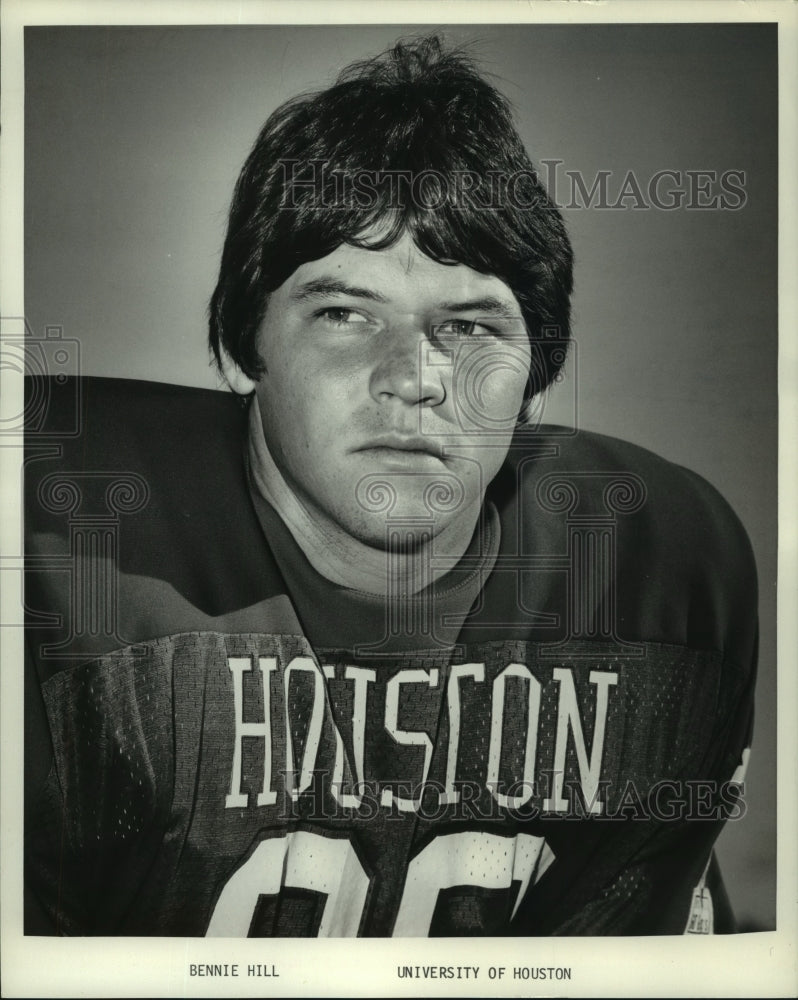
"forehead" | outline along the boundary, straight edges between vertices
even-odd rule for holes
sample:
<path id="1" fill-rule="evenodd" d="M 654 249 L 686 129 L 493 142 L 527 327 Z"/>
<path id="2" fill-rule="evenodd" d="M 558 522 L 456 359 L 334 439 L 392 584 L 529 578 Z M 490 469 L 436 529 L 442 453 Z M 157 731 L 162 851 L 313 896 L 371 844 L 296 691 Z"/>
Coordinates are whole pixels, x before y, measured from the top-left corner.
<path id="1" fill-rule="evenodd" d="M 376 300 L 386 303 L 406 304 L 410 298 L 416 306 L 436 307 L 490 297 L 505 306 L 508 312 L 519 313 L 520 307 L 510 288 L 498 277 L 481 273 L 463 264 L 442 263 L 427 256 L 415 244 L 409 234 L 405 233 L 390 247 L 377 250 L 343 244 L 325 257 L 301 265 L 280 288 L 281 297 L 298 301 L 316 296 L 323 288 L 330 291 L 339 285 L 374 293 Z"/>

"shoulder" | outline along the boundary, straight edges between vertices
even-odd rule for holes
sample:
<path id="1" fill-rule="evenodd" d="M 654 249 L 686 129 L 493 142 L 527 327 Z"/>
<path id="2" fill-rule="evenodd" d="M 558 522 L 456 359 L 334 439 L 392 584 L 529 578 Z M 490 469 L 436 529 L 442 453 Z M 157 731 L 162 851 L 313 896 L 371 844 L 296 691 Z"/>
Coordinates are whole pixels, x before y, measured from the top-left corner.
<path id="1" fill-rule="evenodd" d="M 135 380 L 82 377 L 59 381 L 54 378 L 30 381 L 28 392 L 26 438 L 25 501 L 28 537 L 37 532 L 64 533 L 69 519 L 122 518 L 129 529 L 147 533 L 152 551 L 171 537 L 174 543 L 188 527 L 210 534 L 221 510 L 231 503 L 246 504 L 247 493 L 242 461 L 245 426 L 244 413 L 231 393 Z"/>
<path id="2" fill-rule="evenodd" d="M 544 426 L 515 440 L 504 471 L 504 500 L 512 508 L 517 504 L 523 544 L 539 548 L 540 540 L 563 551 L 573 544 L 568 535 L 602 532 L 611 539 L 615 586 L 618 594 L 618 608 L 634 638 L 650 638 L 730 652 L 743 650 L 742 658 L 750 658 L 756 631 L 757 581 L 752 550 L 744 527 L 722 494 L 701 475 L 630 442 L 591 432 Z"/>
<path id="3" fill-rule="evenodd" d="M 533 486 L 542 497 L 547 489 L 552 490 L 558 480 L 566 480 L 578 488 L 579 515 L 607 516 L 612 515 L 634 517 L 638 529 L 649 523 L 658 536 L 673 541 L 701 538 L 705 553 L 707 544 L 719 546 L 726 553 L 748 548 L 747 537 L 739 519 L 721 493 L 700 474 L 633 443 L 591 431 L 579 431 L 567 436 L 555 433 L 558 429 L 545 426 L 539 430 L 535 450 L 550 446 L 555 453 L 529 465 L 530 478 L 526 490 Z"/>
<path id="4" fill-rule="evenodd" d="M 214 478 L 214 472 L 225 474 L 240 467 L 244 425 L 243 412 L 232 393 L 127 379 L 82 377 L 60 380 L 53 378 L 26 380 L 26 479 L 29 488 L 54 472 L 72 472 L 86 485 L 106 473 L 129 473 L 144 479 L 148 489 L 164 482 L 175 492 L 190 488 L 196 497 L 197 475 Z"/>
<path id="5" fill-rule="evenodd" d="M 242 413 L 235 396 L 229 392 L 130 379 L 94 377 L 41 377 L 25 379 L 26 441 L 30 449 L 38 441 L 58 442 L 64 454 L 77 451 L 85 455 L 88 449 L 95 455 L 112 459 L 115 453 L 130 454 L 134 450 L 151 451 L 156 444 L 160 453 L 171 448 L 178 460 L 186 445 L 213 428 L 214 434 L 205 440 L 209 446 L 240 438 Z"/>
<path id="6" fill-rule="evenodd" d="M 58 611 L 68 623 L 70 575 L 56 570 L 79 562 L 96 586 L 109 574 L 125 629 L 106 638 L 111 649 L 138 638 L 146 623 L 150 637 L 206 626 L 209 620 L 255 605 L 275 586 L 265 540 L 250 501 L 244 458 L 246 411 L 231 393 L 122 379 L 78 378 L 60 383 L 51 378 L 29 386 L 25 476 L 25 531 L 29 568 L 26 585 L 30 606 L 46 612 Z"/>

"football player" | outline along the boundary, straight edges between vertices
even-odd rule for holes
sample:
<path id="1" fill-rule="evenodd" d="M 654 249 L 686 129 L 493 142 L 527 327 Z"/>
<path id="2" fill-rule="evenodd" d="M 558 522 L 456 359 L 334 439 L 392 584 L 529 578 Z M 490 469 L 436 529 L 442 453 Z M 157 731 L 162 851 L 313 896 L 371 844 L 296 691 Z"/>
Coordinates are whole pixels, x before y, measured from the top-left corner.
<path id="1" fill-rule="evenodd" d="M 750 548 L 739 522 L 714 489 L 698 476 L 626 442 L 540 423 L 540 401 L 567 359 L 572 256 L 567 233 L 517 134 L 507 102 L 466 57 L 429 36 L 347 69 L 330 89 L 289 101 L 268 118 L 238 179 L 210 319 L 210 345 L 232 393 L 105 379 L 53 382 L 31 441 L 57 439 L 65 408 L 78 405 L 81 432 L 29 460 L 27 478 L 29 651 L 26 929 L 29 933 L 250 936 L 668 934 L 733 929 L 712 846 L 727 817 L 735 815 L 750 735 L 756 650 L 756 583 Z"/>

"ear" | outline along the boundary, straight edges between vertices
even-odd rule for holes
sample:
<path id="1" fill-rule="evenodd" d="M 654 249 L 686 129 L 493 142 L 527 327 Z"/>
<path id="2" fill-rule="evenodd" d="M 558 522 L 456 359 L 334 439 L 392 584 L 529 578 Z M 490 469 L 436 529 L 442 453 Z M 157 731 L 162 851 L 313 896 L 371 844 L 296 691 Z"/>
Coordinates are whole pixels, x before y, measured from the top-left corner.
<path id="1" fill-rule="evenodd" d="M 220 347 L 220 366 L 225 379 L 233 391 L 238 394 L 244 396 L 250 395 L 256 388 L 257 382 L 245 374 L 239 366 L 230 356 L 222 344 Z"/>

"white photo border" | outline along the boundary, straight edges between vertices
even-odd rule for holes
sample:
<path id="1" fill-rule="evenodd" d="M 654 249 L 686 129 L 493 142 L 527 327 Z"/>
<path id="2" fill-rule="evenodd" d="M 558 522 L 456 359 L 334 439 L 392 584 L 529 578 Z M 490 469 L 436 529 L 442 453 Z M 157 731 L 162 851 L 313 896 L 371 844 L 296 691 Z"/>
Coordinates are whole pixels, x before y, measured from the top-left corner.
<path id="1" fill-rule="evenodd" d="M 2 113 L 0 211 L 1 256 L 0 295 L 4 317 L 23 317 L 23 32 L 25 24 L 164 24 L 487 23 L 538 22 L 557 23 L 777 21 L 779 25 L 780 104 L 779 363 L 780 423 L 779 626 L 778 930 L 716 938 L 412 940 L 214 941 L 203 939 L 47 939 L 22 936 L 22 682 L 22 628 L 9 627 L 0 634 L 0 732 L 2 736 L 2 895 L 2 996 L 167 996 L 440 996 L 545 995 L 568 996 L 793 996 L 798 989 L 795 942 L 798 938 L 798 883 L 795 844 L 798 827 L 794 763 L 798 758 L 795 663 L 798 647 L 795 609 L 798 536 L 794 511 L 798 497 L 798 467 L 792 429 L 798 425 L 798 354 L 796 282 L 798 204 L 795 191 L 798 6 L 789 2 L 742 4 L 720 0 L 687 4 L 618 0 L 599 5 L 574 2 L 505 3 L 439 2 L 254 2 L 87 0 L 5 0 L 2 7 Z M 0 541 L 4 553 L 21 553 L 20 449 L 0 447 L 2 512 Z M 191 978 L 190 965 L 200 963 L 277 966 L 280 978 Z M 397 979 L 396 966 L 480 966 L 479 979 Z M 570 967 L 571 980 L 534 983 L 510 979 L 513 966 Z M 3 622 L 21 622 L 20 587 L 3 579 L 0 595 Z M 0 392 L 13 406 L 21 391 L 18 373 L 1 370 Z"/>

